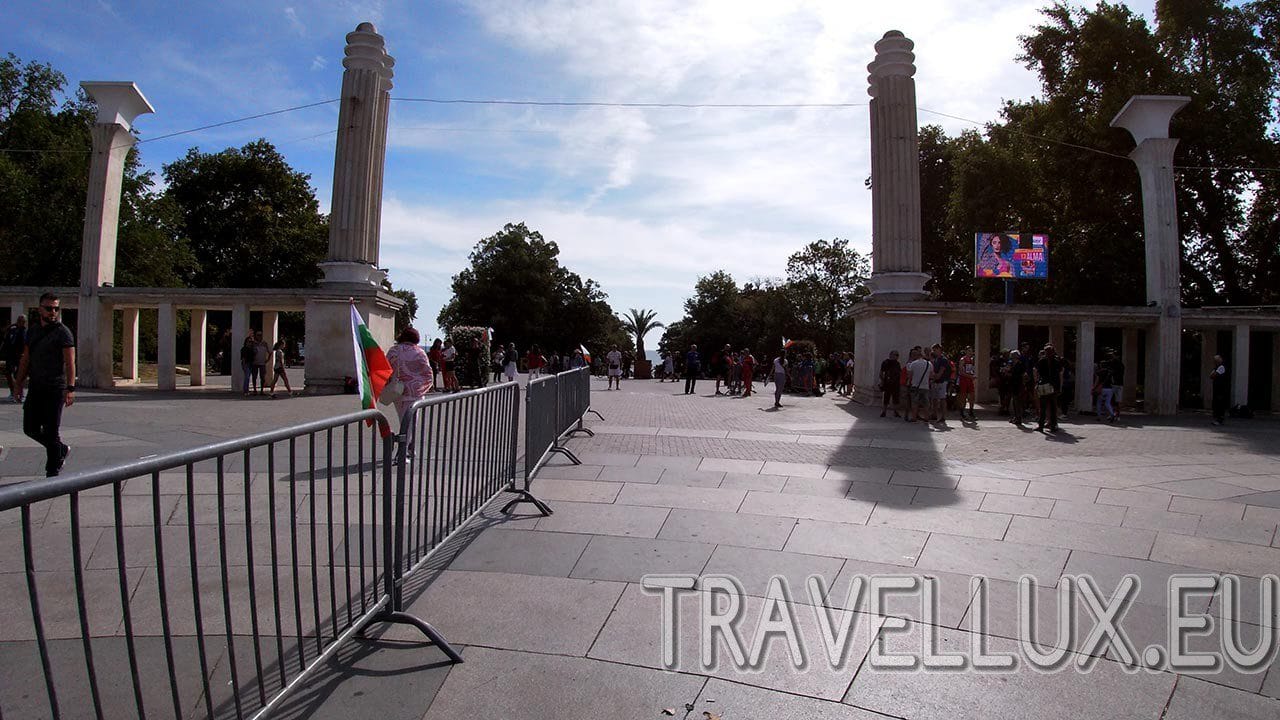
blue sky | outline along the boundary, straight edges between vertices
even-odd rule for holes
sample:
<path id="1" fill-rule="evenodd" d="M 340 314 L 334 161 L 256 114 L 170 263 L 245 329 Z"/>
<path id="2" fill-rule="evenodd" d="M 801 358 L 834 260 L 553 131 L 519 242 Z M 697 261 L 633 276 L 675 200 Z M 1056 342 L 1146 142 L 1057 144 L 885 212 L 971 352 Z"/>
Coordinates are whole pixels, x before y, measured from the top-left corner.
<path id="1" fill-rule="evenodd" d="M 408 97 L 698 103 L 866 103 L 866 66 L 883 31 L 899 28 L 915 41 L 919 106 L 979 121 L 993 119 L 1002 99 L 1031 97 L 1037 90 L 1036 78 L 1016 62 L 1018 35 L 1030 31 L 1047 0 L 928 0 L 920 2 L 695 0 L 622 2 L 468 0 L 329 2 L 70 2 L 6 0 L 0 50 L 54 65 L 70 80 L 134 80 L 157 110 L 134 123 L 143 139 L 248 115 L 334 98 L 339 94 L 344 35 L 362 21 L 375 22 L 397 64 L 391 116 L 384 197 L 381 259 L 396 286 L 414 289 L 422 303 L 419 325 L 433 335 L 436 313 L 450 296 L 449 283 L 476 241 L 520 220 L 560 245 L 562 264 L 601 283 L 615 310 L 654 308 L 660 321 L 675 321 L 697 277 L 724 268 L 739 280 L 784 275 L 786 257 L 812 240 L 842 237 L 870 252 L 870 194 L 862 185 L 869 172 L 867 108 L 754 110 L 445 106 L 408 102 Z M 336 104 L 143 144 L 142 161 L 156 171 L 194 146 L 213 152 L 265 136 L 298 169 L 308 174 L 326 211 L 331 191 Z M 954 133 L 974 125 L 920 112 L 920 123 L 937 123 Z M 1150 15 L 1150 1 L 1133 6 Z"/>

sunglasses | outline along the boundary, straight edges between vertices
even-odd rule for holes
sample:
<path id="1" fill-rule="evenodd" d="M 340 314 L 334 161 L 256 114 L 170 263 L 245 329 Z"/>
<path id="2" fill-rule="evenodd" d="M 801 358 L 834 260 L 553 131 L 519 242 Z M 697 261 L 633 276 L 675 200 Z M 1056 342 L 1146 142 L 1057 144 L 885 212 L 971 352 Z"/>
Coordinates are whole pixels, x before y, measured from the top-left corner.
<path id="1" fill-rule="evenodd" d="M 48 312 L 58 312 L 61 308 L 58 306 L 40 305 L 41 309 Z"/>

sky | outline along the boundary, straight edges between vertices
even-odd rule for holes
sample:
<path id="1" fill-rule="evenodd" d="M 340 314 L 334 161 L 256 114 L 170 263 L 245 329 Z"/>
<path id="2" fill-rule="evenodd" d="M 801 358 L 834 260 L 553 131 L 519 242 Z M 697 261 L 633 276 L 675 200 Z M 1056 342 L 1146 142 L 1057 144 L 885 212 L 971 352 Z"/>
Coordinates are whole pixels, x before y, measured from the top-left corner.
<path id="1" fill-rule="evenodd" d="M 663 323 L 677 320 L 697 278 L 723 268 L 739 280 L 784 276 L 786 257 L 814 240 L 844 238 L 869 255 L 871 235 L 866 67 L 883 32 L 896 28 L 915 41 L 919 121 L 957 133 L 996 118 L 1003 100 L 1035 96 L 1039 81 L 1017 61 L 1019 36 L 1032 30 L 1048 0 L 799 0 L 633 0 L 629 2 L 574 0 L 286 1 L 155 2 L 5 0 L 0 50 L 55 66 L 73 83 L 88 80 L 133 80 L 157 111 L 136 120 L 143 165 L 157 171 L 195 146 L 209 153 L 263 138 L 272 141 L 293 167 L 307 174 L 326 213 L 331 195 L 337 104 L 330 104 L 151 142 L 147 138 L 338 97 L 345 34 L 362 21 L 374 22 L 396 60 L 384 186 L 380 258 L 395 286 L 415 290 L 421 306 L 418 324 L 428 336 L 473 245 L 511 222 L 523 222 L 559 246 L 564 267 L 599 282 L 616 312 L 649 307 Z M 709 104 L 857 103 L 857 107 L 829 109 L 662 109 L 430 104 L 414 98 Z M 1129 3 L 1149 18 L 1154 2 Z"/>

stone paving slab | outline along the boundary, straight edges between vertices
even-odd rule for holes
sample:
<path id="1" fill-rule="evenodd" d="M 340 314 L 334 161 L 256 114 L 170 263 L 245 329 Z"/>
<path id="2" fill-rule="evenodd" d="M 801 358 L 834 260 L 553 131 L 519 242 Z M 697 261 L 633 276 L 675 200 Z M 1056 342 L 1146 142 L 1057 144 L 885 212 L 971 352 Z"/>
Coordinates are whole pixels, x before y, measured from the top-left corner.
<path id="1" fill-rule="evenodd" d="M 1280 549 L 1263 547 L 1248 544 L 1203 538 L 1194 538 L 1166 533 L 1160 533 L 1150 554 L 1152 560 L 1188 565 L 1206 570 L 1214 570 L 1237 573 L 1256 577 L 1275 572 L 1280 568 Z"/>
<path id="2" fill-rule="evenodd" d="M 716 511 L 673 509 L 658 535 L 660 539 L 676 540 L 777 550 L 782 549 L 796 524 L 795 520 L 790 518 L 756 517 L 745 523 L 738 513 Z"/>
<path id="3" fill-rule="evenodd" d="M 431 623 L 452 643 L 543 653 L 583 656 L 591 646 L 625 587 L 621 583 L 500 573 L 451 571 L 443 573 L 407 606 L 407 611 Z M 391 626 L 383 636 L 391 640 L 418 641 L 422 635 L 415 627 Z"/>
<path id="4" fill-rule="evenodd" d="M 537 520 L 537 529 L 541 530 L 636 537 L 656 537 L 669 512 L 669 508 L 638 507 L 610 504 L 557 502 L 554 515 Z"/>
<path id="5" fill-rule="evenodd" d="M 980 575 L 1013 581 L 1024 575 L 1034 576 L 1042 584 L 1054 585 L 1070 553 L 1063 549 L 1012 542 L 953 536 L 936 533 L 930 536 L 916 563 L 917 568 L 962 574 Z"/>
<path id="6" fill-rule="evenodd" d="M 844 563 L 842 559 L 815 555 L 722 545 L 717 547 L 703 569 L 703 575 L 727 575 L 737 579 L 745 593 L 758 597 L 765 597 L 771 577 L 784 577 L 795 598 L 805 598 L 808 577 L 815 576 L 822 577 L 827 587 L 833 586 Z"/>
<path id="7" fill-rule="evenodd" d="M 914 565 L 928 537 L 928 533 L 910 529 L 827 522 L 819 520 L 806 519 L 798 521 L 786 546 L 786 550 L 814 555 L 839 557 L 908 567 Z"/>
<path id="8" fill-rule="evenodd" d="M 553 718 L 557 720 L 598 720 L 602 718 L 661 717 L 662 709 L 675 708 L 683 716 L 685 703 L 692 703 L 707 680 L 698 676 L 569 657 L 474 647 L 465 650 L 466 663 L 453 667 L 423 720 L 455 720 L 462 718 Z"/>
<path id="9" fill-rule="evenodd" d="M 1149 556 L 1157 534 L 1153 531 L 1105 526 L 1066 520 L 1048 519 L 1014 515 L 1005 538 L 1010 541 L 1076 550 L 1107 553 L 1112 555 L 1144 559 Z"/>
<path id="10" fill-rule="evenodd" d="M 1245 694 L 1193 678 L 1180 678 L 1162 720 L 1270 720 L 1280 715 L 1280 701 L 1259 696 Z"/>
<path id="11" fill-rule="evenodd" d="M 650 574 L 676 574 L 699 575 L 716 547 L 709 544 L 675 540 L 600 536 L 593 537 L 570 574 L 575 578 L 632 582 Z"/>
<path id="12" fill-rule="evenodd" d="M 690 717 L 705 720 L 707 713 L 728 720 L 882 720 L 885 716 L 836 702 L 815 699 L 788 693 L 778 692 L 713 678 L 708 681 L 698 698 Z"/>
<path id="13" fill-rule="evenodd" d="M 738 509 L 738 513 L 788 517 L 802 519 L 813 519 L 860 524 L 864 524 L 875 506 L 871 503 L 855 500 L 846 500 L 815 496 L 753 491 L 748 493 Z"/>
<path id="14" fill-rule="evenodd" d="M 593 537 L 582 534 L 492 528 L 478 535 L 449 566 L 455 570 L 512 573 L 568 577 Z"/>
<path id="15" fill-rule="evenodd" d="M 936 532 L 973 537 L 980 537 L 998 540 L 1004 537 L 1011 521 L 1011 516 L 997 513 L 966 510 L 953 507 L 931 507 L 922 505 L 913 507 L 891 507 L 880 505 L 875 508 L 867 522 L 868 526 L 885 526 L 929 532 Z"/>
<path id="16" fill-rule="evenodd" d="M 634 505 L 702 510 L 736 511 L 742 504 L 748 492 L 741 490 L 716 488 L 625 484 L 615 503 L 622 505 Z"/>
<path id="17" fill-rule="evenodd" d="M 844 700 L 856 706 L 914 720 L 1004 719 L 1017 720 L 1030 717 L 1088 718 L 1095 720 L 1128 720 L 1136 717 L 1158 720 L 1174 685 L 1174 675 L 1129 673 L 1103 659 L 1089 674 L 1070 669 L 1048 674 L 1021 667 L 1017 672 L 918 672 L 862 667 Z M 939 629 L 942 652 L 969 655 L 971 644 L 968 632 Z M 913 623 L 910 634 L 894 636 L 886 640 L 890 653 L 907 653 L 919 648 L 921 626 Z M 1004 653 L 1016 651 L 1015 643 L 992 638 L 990 651 Z"/>

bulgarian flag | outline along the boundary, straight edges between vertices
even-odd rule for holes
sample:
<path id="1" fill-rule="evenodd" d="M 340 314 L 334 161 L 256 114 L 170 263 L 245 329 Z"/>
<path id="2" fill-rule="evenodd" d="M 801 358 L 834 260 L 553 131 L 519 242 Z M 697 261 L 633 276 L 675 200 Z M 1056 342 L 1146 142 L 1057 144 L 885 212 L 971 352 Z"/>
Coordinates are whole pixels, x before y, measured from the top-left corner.
<path id="1" fill-rule="evenodd" d="M 383 351 L 375 341 L 354 304 L 351 304 L 352 336 L 358 393 L 361 397 L 362 409 L 373 409 L 378 398 L 393 373 Z"/>
<path id="2" fill-rule="evenodd" d="M 794 345 L 794 341 L 790 340 L 784 336 L 782 336 L 782 348 L 787 349 Z"/>
<path id="3" fill-rule="evenodd" d="M 585 361 L 589 364 L 592 362 L 590 353 L 585 347 L 585 346 L 580 344 L 580 349 L 583 355 Z"/>

